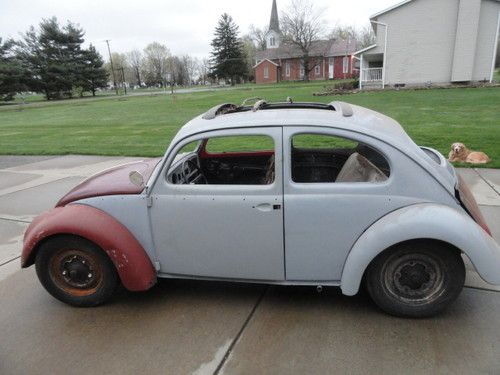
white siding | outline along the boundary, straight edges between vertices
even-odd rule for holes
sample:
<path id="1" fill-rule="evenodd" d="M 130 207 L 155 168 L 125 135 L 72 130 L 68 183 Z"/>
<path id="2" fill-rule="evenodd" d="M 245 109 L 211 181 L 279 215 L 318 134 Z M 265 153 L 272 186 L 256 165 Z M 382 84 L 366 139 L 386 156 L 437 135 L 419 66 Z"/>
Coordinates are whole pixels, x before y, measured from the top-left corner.
<path id="1" fill-rule="evenodd" d="M 494 50 L 496 30 L 500 8 L 500 2 L 496 0 L 414 0 L 379 16 L 372 20 L 388 24 L 388 36 L 385 79 L 386 84 L 391 85 L 402 83 L 410 85 L 429 82 L 438 84 L 459 81 L 470 81 L 489 80 Z M 383 53 L 386 27 L 382 25 L 376 25 L 377 47 L 365 53 L 365 60 L 376 58 L 375 54 Z"/>
<path id="2" fill-rule="evenodd" d="M 496 30 L 498 22 L 498 18 L 500 11 L 500 2 L 489 0 L 483 0 L 481 9 L 475 59 L 475 63 L 472 76 L 472 80 L 477 81 L 490 79 L 495 44 Z"/>
<path id="3" fill-rule="evenodd" d="M 474 64 L 474 57 L 475 55 L 480 13 L 481 9 L 481 0 L 459 0 L 459 11 L 457 21 L 455 44 L 453 58 L 451 82 L 468 81 L 472 80 L 472 72 Z"/>
<path id="4" fill-rule="evenodd" d="M 378 17 L 378 21 L 388 24 L 388 41 L 386 63 L 386 83 L 390 85 L 399 83 L 412 84 L 419 84 L 427 82 L 440 83 L 450 82 L 452 61 L 455 42 L 456 24 L 458 12 L 458 0 L 416 0 Z M 383 26 L 377 26 L 379 30 L 377 37 L 377 44 L 383 52 L 384 37 Z"/>

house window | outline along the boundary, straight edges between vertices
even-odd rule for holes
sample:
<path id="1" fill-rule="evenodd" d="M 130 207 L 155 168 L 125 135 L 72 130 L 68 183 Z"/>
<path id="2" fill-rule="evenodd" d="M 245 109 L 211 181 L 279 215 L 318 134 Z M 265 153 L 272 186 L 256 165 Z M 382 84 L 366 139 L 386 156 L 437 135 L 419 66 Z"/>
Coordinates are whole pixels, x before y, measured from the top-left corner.
<path id="1" fill-rule="evenodd" d="M 275 46 L 275 38 L 276 37 L 272 36 L 270 38 L 270 46 Z"/>
<path id="2" fill-rule="evenodd" d="M 264 67 L 264 77 L 265 79 L 269 78 L 269 67 L 265 66 L 267 67 Z"/>
<path id="3" fill-rule="evenodd" d="M 290 62 L 286 62 L 285 67 L 285 73 L 286 77 L 290 77 L 291 71 L 291 69 Z"/>
<path id="4" fill-rule="evenodd" d="M 386 181 L 390 175 L 390 167 L 384 156 L 373 148 L 367 145 L 353 140 L 335 136 L 309 133 L 310 134 L 297 134 L 292 137 L 291 144 L 291 165 L 292 181 L 299 183 L 380 183 Z"/>
<path id="5" fill-rule="evenodd" d="M 346 55 L 343 59 L 343 74 L 348 73 L 349 69 L 349 59 Z"/>
<path id="6" fill-rule="evenodd" d="M 315 75 L 318 76 L 319 76 L 321 72 L 320 69 L 320 65 L 316 65 L 315 68 Z"/>
<path id="7" fill-rule="evenodd" d="M 305 75 L 305 70 L 303 65 L 301 65 L 300 70 L 300 78 L 303 78 Z"/>

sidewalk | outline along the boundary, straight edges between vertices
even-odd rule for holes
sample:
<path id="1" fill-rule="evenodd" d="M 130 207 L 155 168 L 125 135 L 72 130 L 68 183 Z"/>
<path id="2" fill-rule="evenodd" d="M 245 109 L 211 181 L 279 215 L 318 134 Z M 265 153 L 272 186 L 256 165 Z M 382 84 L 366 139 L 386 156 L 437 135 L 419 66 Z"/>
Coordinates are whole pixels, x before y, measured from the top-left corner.
<path id="1" fill-rule="evenodd" d="M 438 374 L 500 373 L 500 288 L 485 284 L 469 264 L 465 290 L 459 299 L 445 314 L 427 320 L 409 320 L 390 317 L 378 311 L 366 296 L 344 297 L 336 288 L 328 288 L 319 295 L 314 288 L 271 287 L 230 283 L 163 280 L 149 292 L 134 294 L 122 290 L 109 304 L 95 309 L 76 309 L 62 304 L 46 293 L 37 280 L 34 268 L 19 270 L 19 258 L 23 233 L 33 217 L 52 207 L 63 194 L 85 178 L 105 168 L 139 159 L 133 158 L 82 156 L 41 157 L 0 157 L 0 334 L 0 374 L 91 373 L 183 373 L 212 374 L 217 369 L 226 374 L 334 373 L 365 374 Z M 500 242 L 500 170 L 484 169 L 461 169 L 460 173 L 470 186 L 492 230 L 494 238 Z"/>

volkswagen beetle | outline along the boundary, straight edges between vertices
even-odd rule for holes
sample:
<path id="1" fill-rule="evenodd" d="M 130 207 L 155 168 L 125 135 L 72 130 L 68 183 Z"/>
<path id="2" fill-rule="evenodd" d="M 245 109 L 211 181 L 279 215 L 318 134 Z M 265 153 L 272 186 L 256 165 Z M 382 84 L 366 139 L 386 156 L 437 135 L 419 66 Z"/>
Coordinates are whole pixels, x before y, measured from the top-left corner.
<path id="1" fill-rule="evenodd" d="M 410 317 L 431 316 L 441 311 L 460 294 L 465 280 L 464 254 L 470 259 L 480 276 L 488 283 L 500 284 L 500 247 L 496 244 L 474 199 L 464 182 L 439 152 L 415 144 L 396 121 L 374 111 L 340 102 L 326 103 L 270 103 L 260 100 L 253 105 L 221 104 L 189 122 L 179 130 L 162 158 L 127 164 L 104 171 L 84 181 L 60 200 L 55 208 L 37 217 L 26 231 L 21 260 L 23 268 L 35 264 L 40 283 L 56 298 L 73 306 L 96 306 L 108 300 L 119 283 L 131 291 L 143 291 L 152 287 L 158 278 L 208 279 L 287 285 L 339 286 L 345 296 L 355 295 L 364 283 L 374 302 L 387 313 Z"/>

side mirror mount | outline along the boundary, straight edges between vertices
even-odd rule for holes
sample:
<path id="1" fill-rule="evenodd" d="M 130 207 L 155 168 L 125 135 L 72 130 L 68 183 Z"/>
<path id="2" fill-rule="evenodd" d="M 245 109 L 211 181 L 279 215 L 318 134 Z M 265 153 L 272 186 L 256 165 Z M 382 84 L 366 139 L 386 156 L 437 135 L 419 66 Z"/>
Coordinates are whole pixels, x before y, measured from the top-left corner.
<path id="1" fill-rule="evenodd" d="M 142 175 L 142 174 L 137 171 L 131 171 L 129 174 L 129 179 L 132 184 L 138 187 L 144 187 L 144 179 Z"/>

